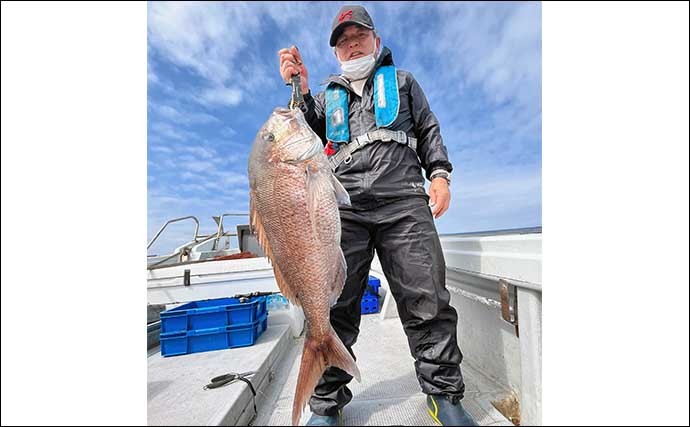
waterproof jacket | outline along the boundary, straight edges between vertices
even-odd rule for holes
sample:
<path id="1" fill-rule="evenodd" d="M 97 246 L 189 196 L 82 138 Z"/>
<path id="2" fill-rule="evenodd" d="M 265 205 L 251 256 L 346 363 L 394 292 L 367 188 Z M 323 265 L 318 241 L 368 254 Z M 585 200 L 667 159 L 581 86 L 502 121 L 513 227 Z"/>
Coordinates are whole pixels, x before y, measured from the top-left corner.
<path id="1" fill-rule="evenodd" d="M 424 189 L 424 177 L 421 168 L 425 169 L 427 180 L 435 169 L 442 168 L 450 172 L 452 168 L 447 151 L 442 139 L 438 121 L 431 109 L 421 87 L 410 72 L 397 69 L 397 76 L 400 101 L 398 117 L 387 129 L 395 131 L 402 130 L 409 136 L 417 138 L 416 154 L 410 147 L 391 141 L 387 142 L 377 141 L 361 148 L 352 154 L 352 160 L 349 164 L 341 163 L 334 174 L 349 193 L 353 208 L 367 209 L 387 203 L 391 200 L 412 196 L 428 197 Z M 349 130 L 351 139 L 376 129 L 372 81 L 376 70 L 381 66 L 393 64 L 392 54 L 389 48 L 384 47 L 376 62 L 375 67 L 364 86 L 361 97 L 356 94 L 347 80 L 338 75 L 331 75 L 323 84 L 334 83 L 343 87 L 348 91 L 349 118 Z M 313 96 L 309 93 L 304 95 L 304 111 L 306 120 L 326 146 L 325 92 L 320 92 Z"/>

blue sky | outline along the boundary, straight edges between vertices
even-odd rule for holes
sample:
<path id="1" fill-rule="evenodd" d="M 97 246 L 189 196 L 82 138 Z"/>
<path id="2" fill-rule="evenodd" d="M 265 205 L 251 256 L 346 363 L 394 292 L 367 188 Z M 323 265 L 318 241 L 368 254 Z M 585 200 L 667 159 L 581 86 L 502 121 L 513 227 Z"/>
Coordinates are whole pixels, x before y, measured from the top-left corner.
<path id="1" fill-rule="evenodd" d="M 148 2 L 148 238 L 169 218 L 191 215 L 198 217 L 203 234 L 216 231 L 212 216 L 224 212 L 248 212 L 247 162 L 251 145 L 257 131 L 275 106 L 285 106 L 290 92 L 279 77 L 277 50 L 296 43 L 309 70 L 311 92 L 321 91 L 320 81 L 340 69 L 328 44 L 331 21 L 343 3 L 318 2 L 206 3 L 180 3 Z M 396 66 L 414 73 L 441 125 L 441 131 L 454 167 L 451 207 L 436 223 L 440 233 L 479 231 L 541 225 L 541 91 L 541 3 L 463 3 L 363 2 L 373 19 L 383 44 L 391 48 Z M 184 242 L 194 232 L 191 222 L 171 226 L 151 249 L 150 253 L 163 253 Z M 226 217 L 226 223 L 232 227 L 239 220 Z"/>

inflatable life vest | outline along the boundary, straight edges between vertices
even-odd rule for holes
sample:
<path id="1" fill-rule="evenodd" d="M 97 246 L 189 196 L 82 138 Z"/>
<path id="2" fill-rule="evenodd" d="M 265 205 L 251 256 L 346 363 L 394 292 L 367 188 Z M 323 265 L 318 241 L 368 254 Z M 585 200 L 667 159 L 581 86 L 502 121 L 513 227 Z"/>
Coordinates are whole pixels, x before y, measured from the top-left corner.
<path id="1" fill-rule="evenodd" d="M 330 155 L 337 152 L 340 143 L 348 143 L 352 140 L 349 129 L 348 91 L 344 87 L 332 82 L 326 89 L 325 93 L 326 105 L 326 134 L 328 142 L 325 154 Z M 380 66 L 376 71 L 373 79 L 374 91 L 374 103 L 376 124 L 377 128 L 386 128 L 394 122 L 398 115 L 400 103 L 396 69 L 394 65 Z"/>

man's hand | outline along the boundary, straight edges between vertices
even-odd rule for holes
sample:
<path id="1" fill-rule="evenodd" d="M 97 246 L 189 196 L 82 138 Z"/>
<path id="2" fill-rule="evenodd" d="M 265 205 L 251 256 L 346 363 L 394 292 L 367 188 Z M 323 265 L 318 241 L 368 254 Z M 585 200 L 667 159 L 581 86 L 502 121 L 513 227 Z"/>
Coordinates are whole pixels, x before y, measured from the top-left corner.
<path id="1" fill-rule="evenodd" d="M 295 45 L 289 48 L 284 48 L 278 51 L 280 72 L 281 76 L 286 83 L 290 82 L 292 75 L 300 74 L 301 89 L 303 94 L 305 94 L 309 91 L 308 76 L 308 72 L 306 66 L 303 64 L 301 55 Z"/>
<path id="2" fill-rule="evenodd" d="M 441 177 L 437 177 L 432 180 L 429 191 L 431 206 L 433 209 L 432 213 L 434 218 L 438 218 L 444 214 L 449 207 L 451 198 L 448 181 Z"/>

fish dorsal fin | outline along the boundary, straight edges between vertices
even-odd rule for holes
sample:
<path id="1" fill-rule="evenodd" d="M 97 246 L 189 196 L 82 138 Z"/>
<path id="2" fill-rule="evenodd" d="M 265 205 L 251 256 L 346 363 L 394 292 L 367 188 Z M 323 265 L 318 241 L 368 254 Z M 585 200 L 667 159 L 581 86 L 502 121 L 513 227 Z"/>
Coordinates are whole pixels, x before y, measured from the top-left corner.
<path id="1" fill-rule="evenodd" d="M 254 202 L 254 196 L 253 192 L 250 196 L 250 223 L 251 227 L 257 238 L 259 244 L 270 261 L 274 260 L 271 247 L 268 241 L 259 215 Z"/>
<path id="2" fill-rule="evenodd" d="M 253 194 L 250 194 L 250 222 L 252 229 L 256 235 L 259 244 L 268 258 L 273 268 L 277 284 L 282 294 L 292 303 L 296 305 L 301 306 L 297 293 L 292 288 L 285 279 L 278 266 L 274 261 L 274 258 L 271 247 L 266 234 L 259 214 L 255 207 Z"/>

